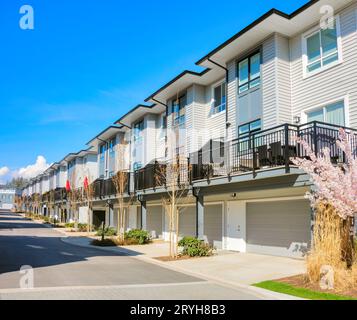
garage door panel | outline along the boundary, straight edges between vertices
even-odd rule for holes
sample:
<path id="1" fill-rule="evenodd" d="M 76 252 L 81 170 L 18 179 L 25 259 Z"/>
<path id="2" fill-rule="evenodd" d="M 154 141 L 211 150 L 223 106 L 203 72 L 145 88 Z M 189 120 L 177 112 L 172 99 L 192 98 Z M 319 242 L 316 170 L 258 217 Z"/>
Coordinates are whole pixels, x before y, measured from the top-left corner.
<path id="1" fill-rule="evenodd" d="M 155 232 L 157 237 L 160 237 L 162 234 L 163 226 L 162 228 L 163 220 L 162 207 L 160 206 L 148 206 L 147 209 L 147 230 L 150 232 Z"/>
<path id="2" fill-rule="evenodd" d="M 196 208 L 193 206 L 188 206 L 186 207 L 182 207 L 180 208 L 179 221 L 179 233 L 181 237 L 188 236 L 195 237 L 196 235 Z"/>
<path id="3" fill-rule="evenodd" d="M 206 236 L 209 243 L 218 249 L 222 249 L 222 205 L 206 205 L 204 213 L 204 235 Z"/>
<path id="4" fill-rule="evenodd" d="M 286 201 L 247 203 L 247 250 L 251 252 L 274 254 L 288 256 L 300 256 L 306 253 L 307 247 L 310 241 L 310 207 L 307 200 L 291 200 Z"/>

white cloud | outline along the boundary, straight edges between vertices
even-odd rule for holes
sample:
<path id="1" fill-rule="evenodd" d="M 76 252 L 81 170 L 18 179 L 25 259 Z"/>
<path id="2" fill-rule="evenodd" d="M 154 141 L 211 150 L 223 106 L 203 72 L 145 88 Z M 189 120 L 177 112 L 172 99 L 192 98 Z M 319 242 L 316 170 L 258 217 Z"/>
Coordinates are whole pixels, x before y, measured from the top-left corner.
<path id="1" fill-rule="evenodd" d="M 33 178 L 42 173 L 50 166 L 47 162 L 47 161 L 44 156 L 39 155 L 36 160 L 35 164 L 28 165 L 27 167 L 21 168 L 13 173 L 14 178 L 15 177 L 21 177 L 27 179 Z"/>
<path id="2" fill-rule="evenodd" d="M 7 167 L 3 167 L 1 168 L 0 169 L 0 177 L 6 176 L 10 171 L 11 170 Z"/>

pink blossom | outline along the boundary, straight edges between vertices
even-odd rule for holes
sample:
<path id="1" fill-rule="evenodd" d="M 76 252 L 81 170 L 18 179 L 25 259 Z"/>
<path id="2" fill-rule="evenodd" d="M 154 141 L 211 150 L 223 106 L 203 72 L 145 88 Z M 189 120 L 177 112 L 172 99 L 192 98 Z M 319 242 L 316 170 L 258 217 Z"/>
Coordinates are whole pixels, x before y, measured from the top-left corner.
<path id="1" fill-rule="evenodd" d="M 339 135 L 339 139 L 336 143 L 340 152 L 345 155 L 345 164 L 333 164 L 330 155 L 330 150 L 327 148 L 323 149 L 321 153 L 316 156 L 307 142 L 300 139 L 298 141 L 303 147 L 307 154 L 308 158 L 295 158 L 291 159 L 294 164 L 309 174 L 315 186 L 315 190 L 311 193 L 307 193 L 313 207 L 320 202 L 332 204 L 335 208 L 339 216 L 343 219 L 357 215 L 357 160 L 352 151 L 351 146 L 351 141 L 353 134 L 349 135 L 341 128 Z"/>

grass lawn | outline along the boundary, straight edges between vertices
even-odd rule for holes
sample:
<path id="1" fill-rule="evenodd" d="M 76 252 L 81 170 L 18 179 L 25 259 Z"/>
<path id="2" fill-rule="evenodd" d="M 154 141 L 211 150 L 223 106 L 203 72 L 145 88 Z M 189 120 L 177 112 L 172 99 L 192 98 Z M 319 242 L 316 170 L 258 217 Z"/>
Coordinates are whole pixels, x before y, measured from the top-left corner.
<path id="1" fill-rule="evenodd" d="M 283 283 L 276 281 L 266 281 L 253 285 L 253 286 L 265 289 L 272 291 L 290 295 L 311 300 L 357 300 L 357 299 L 351 297 L 333 294 L 315 291 L 310 290 L 308 289 L 295 287 L 288 284 Z"/>

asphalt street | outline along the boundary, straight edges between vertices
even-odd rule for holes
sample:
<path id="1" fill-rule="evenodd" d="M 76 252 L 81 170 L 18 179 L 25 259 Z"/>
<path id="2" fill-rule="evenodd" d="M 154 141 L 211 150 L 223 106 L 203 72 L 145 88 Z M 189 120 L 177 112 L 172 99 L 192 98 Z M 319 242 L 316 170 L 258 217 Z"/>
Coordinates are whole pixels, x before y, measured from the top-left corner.
<path id="1" fill-rule="evenodd" d="M 109 252 L 94 248 L 83 248 L 64 243 L 61 239 L 63 235 L 52 229 L 26 219 L 19 215 L 6 212 L 0 212 L 0 299 L 124 299 L 150 299 L 179 299 L 228 299 L 253 300 L 258 299 L 257 295 L 247 290 L 229 287 L 171 270 L 127 256 Z M 29 266 L 25 272 L 21 274 L 20 269 L 25 266 Z M 25 288 L 33 283 L 33 289 Z"/>

